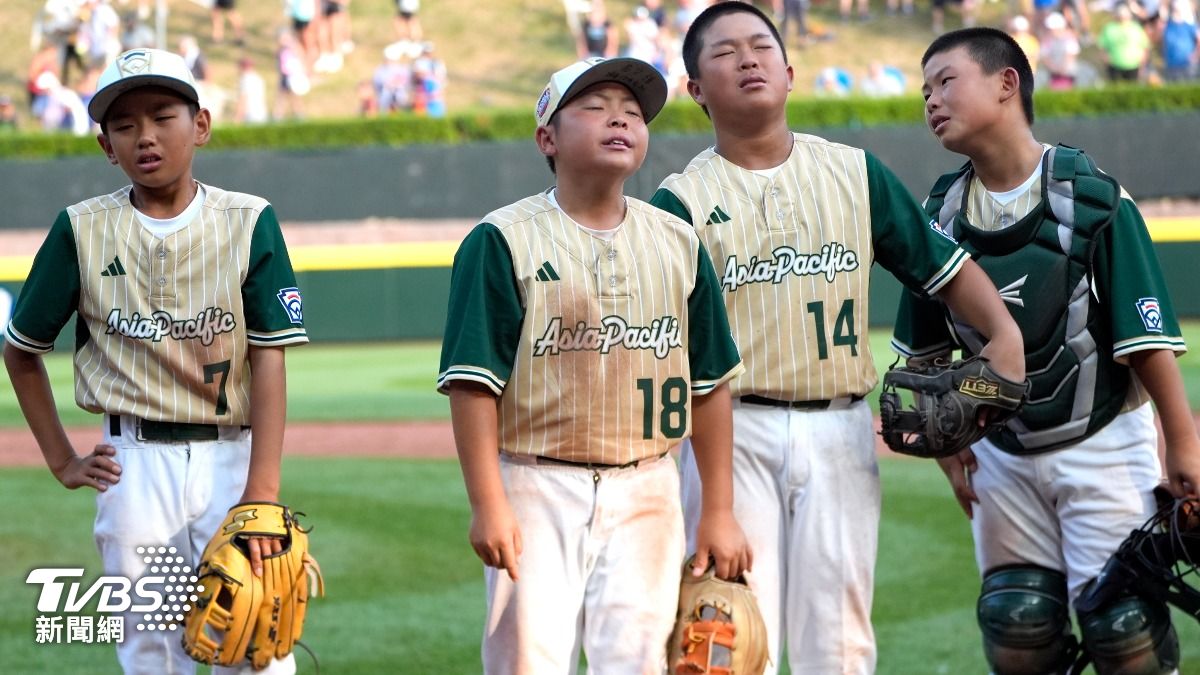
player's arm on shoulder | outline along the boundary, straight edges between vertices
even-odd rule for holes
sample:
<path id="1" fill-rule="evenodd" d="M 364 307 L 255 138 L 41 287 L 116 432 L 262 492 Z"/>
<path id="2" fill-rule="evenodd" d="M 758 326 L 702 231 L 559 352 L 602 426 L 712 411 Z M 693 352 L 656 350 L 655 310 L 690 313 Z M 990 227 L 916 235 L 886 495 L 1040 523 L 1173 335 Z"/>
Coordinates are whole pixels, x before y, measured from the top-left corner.
<path id="1" fill-rule="evenodd" d="M 990 278 L 973 260 L 967 260 L 956 275 L 947 282 L 939 292 L 939 296 L 955 314 L 982 334 L 988 341 L 980 354 L 988 358 L 997 373 L 1017 382 L 1025 380 L 1025 361 L 1023 339 L 1019 328 L 1005 306 Z"/>

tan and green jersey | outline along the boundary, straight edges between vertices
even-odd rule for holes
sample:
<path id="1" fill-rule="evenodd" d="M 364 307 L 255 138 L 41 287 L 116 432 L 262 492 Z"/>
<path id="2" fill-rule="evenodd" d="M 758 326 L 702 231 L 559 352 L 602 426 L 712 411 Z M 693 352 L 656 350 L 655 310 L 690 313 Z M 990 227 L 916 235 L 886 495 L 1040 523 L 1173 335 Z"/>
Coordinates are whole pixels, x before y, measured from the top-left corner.
<path id="1" fill-rule="evenodd" d="M 130 187 L 70 206 L 60 214 L 38 252 L 7 329 L 7 339 L 18 348 L 37 353 L 48 352 L 73 313 L 78 315 L 74 361 L 76 402 L 87 411 L 132 415 L 155 421 L 236 425 L 249 425 L 250 385 L 248 346 L 276 346 L 306 343 L 301 298 L 275 213 L 265 199 L 201 185 L 205 197 L 197 218 L 163 239 L 141 225 L 129 200 Z"/>
<path id="2" fill-rule="evenodd" d="M 499 397 L 499 446 L 505 452 L 582 462 L 620 464 L 662 454 L 691 433 L 691 395 L 704 395 L 742 371 L 710 261 L 692 229 L 677 219 L 636 199 L 627 199 L 627 214 L 610 241 L 578 226 L 544 192 L 489 214 L 464 240 L 454 259 L 447 321 L 437 388 L 444 393 L 455 379 L 482 383 Z"/>
<path id="3" fill-rule="evenodd" d="M 692 223 L 713 257 L 735 339 L 748 368 L 732 385 L 734 395 L 750 394 L 788 401 L 822 400 L 869 393 L 878 380 L 867 340 L 870 265 L 877 260 L 907 286 L 927 295 L 935 293 L 957 273 L 968 256 L 935 228 L 897 178 L 868 152 L 797 133 L 792 151 L 786 163 L 770 171 L 746 170 L 726 160 L 711 148 L 697 155 L 683 171 L 666 178 L 651 203 Z"/>

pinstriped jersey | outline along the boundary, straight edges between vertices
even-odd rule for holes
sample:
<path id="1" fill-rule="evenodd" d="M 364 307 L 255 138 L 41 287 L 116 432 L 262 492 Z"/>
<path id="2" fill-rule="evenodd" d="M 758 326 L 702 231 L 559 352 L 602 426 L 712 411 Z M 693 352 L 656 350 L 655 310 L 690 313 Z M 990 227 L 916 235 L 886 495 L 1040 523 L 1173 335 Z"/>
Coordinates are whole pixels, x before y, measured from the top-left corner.
<path id="1" fill-rule="evenodd" d="M 482 383 L 499 397 L 499 448 L 514 454 L 541 455 L 570 461 L 619 464 L 662 454 L 691 433 L 691 395 L 704 395 L 742 371 L 720 298 L 711 262 L 692 229 L 672 216 L 635 199 L 627 199 L 626 215 L 610 241 L 584 230 L 554 204 L 548 194 L 538 194 L 491 213 L 465 239 L 455 257 L 438 387 L 444 394 L 455 379 Z"/>
<path id="2" fill-rule="evenodd" d="M 7 338 L 17 347 L 36 353 L 48 352 L 72 313 L 78 313 L 74 362 L 76 402 L 87 411 L 132 415 L 156 421 L 237 425 L 249 424 L 250 382 L 248 347 L 289 345 L 307 343 L 300 295 L 274 211 L 264 199 L 201 185 L 205 198 L 197 216 L 178 231 L 161 238 L 141 225 L 130 202 L 130 187 L 70 206 L 60 214 L 35 259 L 7 330 Z"/>
<path id="3" fill-rule="evenodd" d="M 713 257 L 735 339 L 748 368 L 732 385 L 734 396 L 752 394 L 782 400 L 820 400 L 868 393 L 878 381 L 867 338 L 869 270 L 876 259 L 908 286 L 928 295 L 936 292 L 956 274 L 968 256 L 934 227 L 896 177 L 868 152 L 797 133 L 788 160 L 772 173 L 746 170 L 721 157 L 713 147 L 697 155 L 682 172 L 665 178 L 652 203 L 692 223 Z"/>

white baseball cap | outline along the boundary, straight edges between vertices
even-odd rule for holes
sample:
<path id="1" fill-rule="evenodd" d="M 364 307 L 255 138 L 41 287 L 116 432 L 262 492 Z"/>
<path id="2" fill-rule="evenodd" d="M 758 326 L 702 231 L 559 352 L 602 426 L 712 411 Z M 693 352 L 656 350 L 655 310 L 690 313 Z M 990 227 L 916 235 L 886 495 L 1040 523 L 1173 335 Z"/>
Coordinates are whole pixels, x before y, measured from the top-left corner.
<path id="1" fill-rule="evenodd" d="M 535 119 L 539 127 L 547 125 L 558 110 L 586 88 L 600 82 L 615 82 L 628 88 L 639 103 L 644 120 L 648 123 L 660 112 L 667 99 L 667 85 L 662 75 L 650 64 L 639 59 L 625 57 L 608 59 L 593 57 L 573 64 L 554 73 L 535 107 Z"/>
<path id="2" fill-rule="evenodd" d="M 102 121 L 109 107 L 122 94 L 135 88 L 146 86 L 158 86 L 173 90 L 189 101 L 198 103 L 199 99 L 194 78 L 182 56 L 164 50 L 144 48 L 124 52 L 105 68 L 98 80 L 96 92 L 88 104 L 88 110 L 92 119 L 98 123 Z"/>

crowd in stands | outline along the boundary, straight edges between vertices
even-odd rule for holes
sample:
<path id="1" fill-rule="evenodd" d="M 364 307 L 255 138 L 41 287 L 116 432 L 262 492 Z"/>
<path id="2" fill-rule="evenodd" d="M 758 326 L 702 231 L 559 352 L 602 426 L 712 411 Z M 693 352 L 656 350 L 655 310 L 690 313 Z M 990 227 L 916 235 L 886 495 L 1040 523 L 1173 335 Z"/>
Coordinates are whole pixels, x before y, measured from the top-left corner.
<path id="1" fill-rule="evenodd" d="M 153 23 L 156 0 L 45 0 L 35 18 L 26 84 L 28 99 L 24 108 L 10 96 L 0 97 L 0 134 L 20 127 L 64 130 L 79 134 L 95 133 L 85 109 L 103 66 L 123 50 L 148 46 L 175 47 L 185 58 L 200 85 L 202 101 L 217 121 L 256 124 L 304 116 L 304 99 L 323 76 L 344 70 L 345 56 L 357 49 L 351 35 L 352 0 L 254 0 L 279 4 L 281 11 L 274 45 L 250 45 L 245 23 L 235 0 L 192 0 L 210 6 L 211 31 L 205 36 L 182 36 L 172 45 L 158 45 Z M 1196 79 L 1200 48 L 1194 0 L 1008 0 L 1008 30 L 1025 50 L 1036 73 L 1038 87 L 1058 89 L 1125 81 L 1174 82 Z M 694 18 L 713 0 L 647 0 L 614 14 L 603 0 L 563 0 L 564 13 L 578 57 L 628 55 L 651 63 L 666 76 L 671 97 L 685 97 L 687 77 L 681 53 L 683 37 Z M 364 116 L 409 112 L 434 117 L 446 115 L 447 69 L 421 25 L 419 0 L 395 0 L 394 41 L 383 48 L 376 67 L 355 76 L 357 111 Z M 756 0 L 775 19 L 790 50 L 802 49 L 813 42 L 836 39 L 836 32 L 809 15 L 810 4 L 826 2 L 835 21 L 872 21 L 870 0 Z M 813 96 L 889 96 L 914 91 L 920 83 L 909 83 L 897 65 L 874 60 L 860 73 L 837 64 L 826 64 L 812 85 Z M 963 25 L 975 24 L 979 0 L 930 0 L 933 32 L 945 29 L 945 8 L 955 12 Z M 212 80 L 205 48 L 228 42 L 235 48 L 218 52 L 237 66 L 237 88 L 220 87 Z M 885 14 L 914 22 L 913 31 L 922 31 L 911 0 L 881 0 Z M 273 64 L 254 61 L 252 46 L 261 54 L 274 52 Z M 1100 31 L 1093 31 L 1093 11 L 1105 15 Z M 273 89 L 264 73 L 274 67 Z"/>
<path id="2" fill-rule="evenodd" d="M 85 110 L 104 66 L 124 50 L 146 47 L 174 48 L 185 60 L 196 79 L 202 105 L 212 110 L 214 121 L 253 124 L 304 117 L 304 99 L 321 77 L 344 69 L 346 56 L 357 48 L 351 36 L 351 0 L 254 0 L 279 3 L 281 10 L 278 31 L 262 45 L 262 37 L 248 34 L 237 0 L 200 0 L 194 4 L 208 5 L 212 31 L 203 36 L 183 35 L 172 44 L 161 45 L 154 26 L 157 0 L 44 0 L 34 19 L 31 40 L 32 52 L 26 79 L 28 102 L 23 113 L 9 95 L 0 100 L 0 133 L 23 128 L 67 131 L 81 136 L 98 131 Z M 395 0 L 394 41 L 383 50 L 383 62 L 373 73 L 367 72 L 357 94 L 362 114 L 376 114 L 406 111 L 429 116 L 445 116 L 447 72 L 432 43 L 425 40 L 419 17 L 419 0 Z M 211 75 L 206 47 L 228 43 L 233 47 L 219 52 L 237 66 L 236 89 L 219 86 Z M 256 62 L 253 54 L 274 51 L 274 64 Z M 273 65 L 276 85 L 272 92 L 265 74 Z"/>

